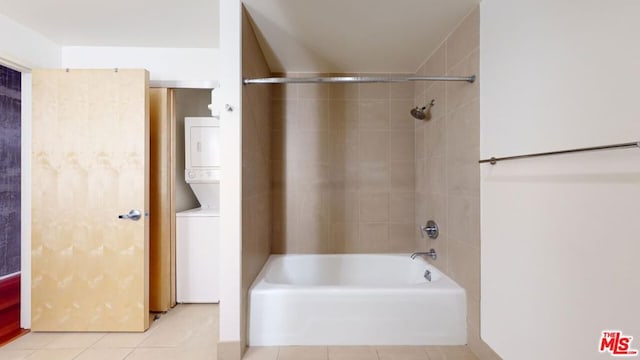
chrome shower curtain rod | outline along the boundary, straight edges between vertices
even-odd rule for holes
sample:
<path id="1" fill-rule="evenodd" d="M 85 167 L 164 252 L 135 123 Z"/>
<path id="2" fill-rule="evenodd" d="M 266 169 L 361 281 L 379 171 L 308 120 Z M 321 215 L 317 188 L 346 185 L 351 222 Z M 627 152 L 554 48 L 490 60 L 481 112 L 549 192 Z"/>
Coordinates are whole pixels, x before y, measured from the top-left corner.
<path id="1" fill-rule="evenodd" d="M 328 77 L 274 77 L 264 78 L 244 79 L 243 84 L 285 84 L 308 83 L 382 83 L 395 82 L 418 81 L 462 81 L 472 83 L 476 81 L 476 75 L 470 76 L 364 76 Z"/>

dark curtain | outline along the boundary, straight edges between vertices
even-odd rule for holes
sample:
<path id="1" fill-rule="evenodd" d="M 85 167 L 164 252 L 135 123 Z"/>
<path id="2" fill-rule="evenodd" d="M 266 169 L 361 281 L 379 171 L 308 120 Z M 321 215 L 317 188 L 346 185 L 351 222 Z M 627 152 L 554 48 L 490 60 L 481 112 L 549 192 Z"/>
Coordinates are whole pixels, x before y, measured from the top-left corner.
<path id="1" fill-rule="evenodd" d="M 20 228 L 21 206 L 20 202 L 21 194 L 21 73 L 16 71 L 0 66 L 0 277 L 20 271 Z"/>

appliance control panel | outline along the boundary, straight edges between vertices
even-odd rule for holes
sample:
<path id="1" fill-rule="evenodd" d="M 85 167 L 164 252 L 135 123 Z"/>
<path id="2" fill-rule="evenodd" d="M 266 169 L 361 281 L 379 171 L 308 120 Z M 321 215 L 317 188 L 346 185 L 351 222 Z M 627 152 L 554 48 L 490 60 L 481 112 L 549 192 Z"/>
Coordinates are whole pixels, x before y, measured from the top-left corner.
<path id="1" fill-rule="evenodd" d="M 220 180 L 220 168 L 208 168 L 206 169 L 185 169 L 185 181 L 188 183 L 218 183 Z"/>

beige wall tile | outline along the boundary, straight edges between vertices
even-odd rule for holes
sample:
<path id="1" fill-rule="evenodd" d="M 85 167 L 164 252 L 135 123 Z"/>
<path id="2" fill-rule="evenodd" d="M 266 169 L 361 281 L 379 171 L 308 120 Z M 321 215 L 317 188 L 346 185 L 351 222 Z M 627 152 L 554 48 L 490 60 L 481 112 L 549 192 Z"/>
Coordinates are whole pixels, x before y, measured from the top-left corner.
<path id="1" fill-rule="evenodd" d="M 336 83 L 329 85 L 329 97 L 332 99 L 355 99 L 359 98 L 359 84 L 353 83 Z"/>
<path id="2" fill-rule="evenodd" d="M 438 224 L 439 230 L 439 237 L 434 240 L 425 237 L 418 240 L 423 243 L 427 249 L 430 248 L 434 248 L 438 254 L 438 259 L 433 263 L 440 269 L 449 275 L 450 275 L 448 267 L 449 258 L 448 253 L 449 246 L 448 231 L 449 231 L 447 214 L 448 204 L 448 200 L 446 194 L 439 195 L 437 194 L 428 194 L 427 197 L 426 215 L 424 219 L 419 219 L 418 225 L 422 225 L 426 224 L 427 220 L 433 220 Z"/>
<path id="3" fill-rule="evenodd" d="M 421 159 L 416 161 L 415 166 L 415 186 L 416 192 L 421 192 L 426 193 L 431 191 L 429 179 L 428 166 L 428 159 Z"/>
<path id="4" fill-rule="evenodd" d="M 389 143 L 388 131 L 368 131 L 361 131 L 359 141 L 359 160 L 362 162 L 370 162 L 387 161 L 387 158 Z"/>
<path id="5" fill-rule="evenodd" d="M 360 83 L 359 86 L 359 95 L 360 99 L 366 100 L 377 99 L 389 99 L 389 83 Z M 362 74 L 362 76 L 368 76 L 368 74 Z M 375 76 L 380 75 L 379 73 Z"/>
<path id="6" fill-rule="evenodd" d="M 455 219 L 455 225 L 449 229 L 449 238 L 465 243 L 476 248 L 480 248 L 480 198 L 476 196 L 472 197 L 467 197 L 449 196 L 448 205 L 448 219 Z"/>
<path id="7" fill-rule="evenodd" d="M 438 118 L 434 118 L 425 125 L 425 154 L 428 156 L 446 156 L 446 123 L 447 119 L 443 116 Z"/>
<path id="8" fill-rule="evenodd" d="M 428 209 L 434 204 L 429 200 L 430 196 L 424 193 L 420 192 L 416 192 L 415 197 L 415 233 L 416 241 L 417 245 L 420 245 L 419 249 L 423 250 L 427 250 L 426 247 L 427 245 L 425 240 L 424 242 L 424 235 L 418 230 L 420 225 L 424 225 L 429 218 L 427 214 L 428 214 Z"/>
<path id="9" fill-rule="evenodd" d="M 425 175 L 427 177 L 427 181 L 429 185 L 429 192 L 433 194 L 447 195 L 447 162 L 445 158 L 441 156 L 432 156 L 426 160 Z"/>
<path id="10" fill-rule="evenodd" d="M 293 146 L 287 146 L 286 150 L 286 159 L 296 161 L 309 162 L 328 163 L 329 145 L 329 131 L 300 131 L 291 134 L 287 133 L 286 136 L 287 137 L 286 141 L 287 145 L 291 142 Z"/>
<path id="11" fill-rule="evenodd" d="M 389 111 L 390 101 L 387 99 L 373 99 L 371 100 L 361 100 L 359 103 L 359 128 L 364 129 L 376 129 L 385 130 L 389 128 Z"/>
<path id="12" fill-rule="evenodd" d="M 295 125 L 295 121 L 297 118 L 297 108 L 298 102 L 296 99 L 292 99 L 286 100 L 278 99 L 271 101 L 271 121 L 270 128 L 273 130 L 293 129 Z"/>
<path id="13" fill-rule="evenodd" d="M 279 100 L 286 99 L 298 99 L 298 88 L 299 84 L 275 84 L 271 86 L 271 98 Z"/>
<path id="14" fill-rule="evenodd" d="M 335 100 L 329 101 L 329 121 L 332 138 L 338 141 L 343 139 L 347 141 L 352 140 L 351 137 L 356 136 L 357 138 L 358 130 L 359 102 L 356 100 Z"/>
<path id="15" fill-rule="evenodd" d="M 363 252 L 359 239 L 359 222 L 339 223 L 339 222 L 329 224 L 331 233 L 329 241 L 329 253 L 354 253 Z"/>
<path id="16" fill-rule="evenodd" d="M 454 159 L 450 159 L 447 164 L 448 188 L 448 193 L 452 195 L 463 196 L 479 196 L 480 192 L 479 182 L 480 178 L 478 165 Z"/>
<path id="17" fill-rule="evenodd" d="M 427 86 L 425 94 L 424 101 L 420 106 L 427 106 L 434 99 L 434 104 L 431 108 L 431 113 L 432 119 L 437 119 L 444 116 L 447 111 L 446 84 L 448 83 L 438 82 L 433 82 Z"/>
<path id="18" fill-rule="evenodd" d="M 412 99 L 414 96 L 414 87 L 413 83 L 409 82 L 399 82 L 395 83 L 389 83 L 389 99 Z M 411 73 L 406 75 L 412 75 Z"/>
<path id="19" fill-rule="evenodd" d="M 341 190 L 350 191 L 357 190 L 360 184 L 359 179 L 359 168 L 357 165 L 334 163 L 333 161 L 329 168 L 330 176 L 330 190 Z M 357 150 L 354 151 L 357 153 Z"/>
<path id="20" fill-rule="evenodd" d="M 310 218 L 300 218 L 296 224 L 296 228 L 291 241 L 287 241 L 284 251 L 286 253 L 322 254 L 329 252 L 329 223 Z"/>
<path id="21" fill-rule="evenodd" d="M 422 123 L 415 127 L 414 131 L 414 135 L 415 159 L 417 160 L 421 160 L 425 158 L 426 150 L 426 145 L 425 140 L 426 136 L 425 134 L 427 127 L 426 123 Z"/>
<path id="22" fill-rule="evenodd" d="M 484 351 L 481 340 L 475 334 L 479 325 L 477 304 L 479 300 L 480 245 L 479 228 L 479 168 L 477 162 L 479 155 L 479 80 L 474 83 L 426 83 L 425 87 L 416 87 L 416 98 L 424 88 L 424 104 L 435 98 L 435 106 L 431 109 L 432 119 L 415 127 L 416 188 L 415 218 L 416 226 L 423 224 L 429 219 L 435 220 L 440 228 L 440 237 L 435 240 L 421 238 L 417 231 L 415 243 L 420 250 L 435 249 L 439 255 L 436 261 L 428 260 L 450 276 L 466 289 L 469 302 L 469 342 L 479 355 Z M 431 55 L 419 72 L 428 75 L 477 75 L 479 68 L 479 35 L 479 19 L 477 8 L 453 31 L 436 52 Z M 431 359 L 476 359 L 468 347 L 430 347 L 426 350 Z"/>
<path id="23" fill-rule="evenodd" d="M 467 326 L 475 331 L 475 332 L 479 332 L 480 328 L 480 300 L 475 298 L 471 297 L 467 299 Z"/>
<path id="24" fill-rule="evenodd" d="M 392 244 L 388 243 L 390 215 L 398 226 L 394 229 L 400 239 L 410 238 L 407 230 L 414 222 L 414 201 L 411 196 L 415 182 L 415 156 L 414 121 L 408 112 L 413 106 L 414 88 L 412 83 L 395 84 L 334 84 L 315 90 L 312 85 L 292 87 L 283 95 L 275 95 L 273 115 L 278 118 L 271 126 L 271 186 L 276 196 L 272 198 L 273 223 L 271 232 L 272 252 L 383 252 L 392 250 Z M 323 193 L 327 194 L 327 212 L 308 211 L 299 198 L 304 195 L 314 199 Z M 316 227 L 320 233 L 301 240 L 303 232 Z M 292 197 L 298 198 L 291 207 Z M 397 194 L 391 203 L 391 194 Z"/>
<path id="25" fill-rule="evenodd" d="M 449 239 L 448 252 L 448 257 L 449 275 L 457 282 L 467 290 L 467 297 L 471 297 L 476 299 L 480 298 L 480 250 L 458 241 Z"/>
<path id="26" fill-rule="evenodd" d="M 415 216 L 415 192 L 411 191 L 405 192 L 391 192 L 389 195 L 389 221 L 392 223 L 413 224 Z"/>
<path id="27" fill-rule="evenodd" d="M 329 131 L 329 101 L 325 99 L 324 100 L 316 99 L 299 99 L 297 109 L 296 119 L 299 123 L 298 126 L 300 130 L 323 131 Z"/>
<path id="28" fill-rule="evenodd" d="M 446 140 L 447 144 L 447 154 L 448 158 L 476 164 L 479 159 L 480 136 L 479 111 L 479 100 L 477 99 L 455 110 L 448 115 L 447 120 Z"/>
<path id="29" fill-rule="evenodd" d="M 360 222 L 388 222 L 389 218 L 389 192 L 360 192 Z"/>
<path id="30" fill-rule="evenodd" d="M 329 99 L 329 84 L 298 84 L 298 99 Z M 316 76 L 307 74 L 304 76 Z M 319 76 L 325 76 L 320 74 Z"/>
<path id="31" fill-rule="evenodd" d="M 422 96 L 424 93 L 426 85 L 426 82 L 420 81 L 415 81 L 414 83 L 413 81 L 414 87 L 414 97 L 418 96 Z M 425 63 L 421 64 L 417 71 L 416 70 L 416 75 L 420 76 L 424 76 L 425 74 L 425 70 L 426 60 Z"/>
<path id="32" fill-rule="evenodd" d="M 446 83 L 447 112 L 452 111 L 479 97 L 480 80 L 478 77 L 475 82 L 471 84 L 466 82 L 450 82 Z M 457 65 L 449 70 L 449 73 L 454 74 L 461 74 L 461 76 L 479 75 L 479 50 L 476 50 L 465 58 Z"/>
<path id="33" fill-rule="evenodd" d="M 273 130 L 270 134 L 271 140 L 271 144 L 270 159 L 276 161 L 284 161 L 286 158 L 286 151 L 287 147 L 285 142 L 287 140 L 285 131 L 279 130 Z"/>
<path id="34" fill-rule="evenodd" d="M 317 221 L 324 223 L 329 223 L 329 207 L 330 191 L 300 191 L 296 197 L 297 203 L 297 211 L 299 219 L 305 219 Z"/>
<path id="35" fill-rule="evenodd" d="M 401 162 L 392 162 L 390 165 L 390 189 L 393 191 L 411 191 L 415 189 L 415 164 L 413 161 Z"/>
<path id="36" fill-rule="evenodd" d="M 424 68 L 424 75 L 433 76 L 440 76 L 446 74 L 447 68 L 447 43 L 445 40 L 440 46 L 430 57 L 426 62 Z"/>
<path id="37" fill-rule="evenodd" d="M 424 105 L 428 103 L 427 102 L 425 95 L 426 94 L 424 91 L 420 94 L 415 96 L 412 108 L 425 106 Z M 428 121 L 416 119 L 412 117 L 412 120 L 414 124 L 414 128 L 425 124 Z"/>
<path id="38" fill-rule="evenodd" d="M 391 180 L 390 167 L 386 161 L 374 161 L 370 162 L 361 162 L 358 169 L 358 175 L 359 189 L 362 191 L 384 191 L 389 189 Z"/>
<path id="39" fill-rule="evenodd" d="M 340 139 L 330 142 L 329 153 L 329 161 L 332 166 L 345 168 L 350 167 L 356 167 L 358 163 L 359 154 L 358 150 L 359 146 L 359 140 L 357 136 L 354 136 L 354 141 L 347 141 Z"/>
<path id="40" fill-rule="evenodd" d="M 298 189 L 302 192 L 310 192 L 329 191 L 331 179 L 330 167 L 327 163 L 313 162 L 303 162 L 297 162 L 293 168 L 297 175 L 297 181 Z"/>
<path id="41" fill-rule="evenodd" d="M 447 40 L 447 63 L 449 68 L 456 65 L 470 53 L 479 47 L 479 8 L 476 8 L 473 12 L 472 11 L 450 36 Z M 456 74 L 452 72 L 451 74 Z"/>
<path id="42" fill-rule="evenodd" d="M 389 251 L 396 253 L 406 253 L 414 251 L 415 247 L 414 236 L 415 238 L 414 225 L 412 224 L 399 224 L 389 223 Z"/>
<path id="43" fill-rule="evenodd" d="M 414 119 L 410 114 L 410 110 L 416 106 L 412 97 L 408 99 L 391 99 L 389 102 L 389 129 L 414 129 Z"/>
<path id="44" fill-rule="evenodd" d="M 359 228 L 359 243 L 360 251 L 366 253 L 370 252 L 375 253 L 381 253 L 388 252 L 390 248 L 389 240 L 388 227 L 388 223 L 365 223 L 361 222 Z"/>
<path id="45" fill-rule="evenodd" d="M 415 157 L 414 135 L 414 131 L 410 130 L 393 130 L 389 132 L 389 142 L 388 146 L 389 150 L 389 161 L 413 161 Z"/>
<path id="46" fill-rule="evenodd" d="M 329 195 L 330 197 L 330 222 L 332 223 L 359 222 L 360 216 L 360 195 L 358 191 L 332 190 Z"/>

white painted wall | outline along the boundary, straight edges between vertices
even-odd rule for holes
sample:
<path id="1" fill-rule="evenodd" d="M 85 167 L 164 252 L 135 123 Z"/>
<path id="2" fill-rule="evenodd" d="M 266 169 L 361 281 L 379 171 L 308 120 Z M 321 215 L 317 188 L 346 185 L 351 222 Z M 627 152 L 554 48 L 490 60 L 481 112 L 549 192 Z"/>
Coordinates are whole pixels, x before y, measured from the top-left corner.
<path id="1" fill-rule="evenodd" d="M 213 105 L 224 110 L 224 104 L 229 104 L 234 111 L 221 111 L 221 145 L 224 150 L 224 155 L 221 160 L 222 175 L 221 180 L 221 224 L 220 265 L 221 269 L 220 286 L 220 342 L 238 342 L 241 338 L 241 257 L 242 183 L 242 105 L 241 10 L 241 0 L 226 0 L 220 2 L 220 67 L 225 70 L 220 74 L 220 88 L 216 91 L 219 96 L 213 100 Z"/>
<path id="2" fill-rule="evenodd" d="M 19 70 L 41 67 L 59 67 L 61 60 L 61 50 L 60 46 L 44 37 L 44 36 L 0 14 L 0 59 L 2 59 L 3 64 L 11 66 L 11 63 L 16 64 Z"/>
<path id="3" fill-rule="evenodd" d="M 135 47 L 88 47 L 66 46 L 62 48 L 62 58 L 61 67 L 66 68 L 143 68 L 149 70 L 151 81 L 180 81 L 217 80 L 221 74 L 219 63 L 220 54 L 219 49 L 209 48 L 169 48 Z"/>
<path id="4" fill-rule="evenodd" d="M 31 69 L 41 67 L 48 67 L 55 68 L 61 65 L 61 47 L 40 34 L 11 20 L 5 16 L 0 14 L 0 64 L 22 72 L 21 117 L 21 138 L 22 143 L 21 166 L 22 177 L 21 212 L 21 289 L 21 327 L 30 329 L 31 323 L 31 281 L 31 263 L 30 259 L 31 245 L 31 111 Z"/>
<path id="5" fill-rule="evenodd" d="M 634 337 L 633 348 L 640 348 L 640 279 L 637 262 L 640 249 L 640 149 L 585 153 L 514 161 L 481 166 L 482 258 L 481 336 L 503 359 L 609 359 L 611 355 L 598 353 L 599 338 L 603 330 L 618 329 Z M 482 0 L 481 8 L 481 158 L 640 140 L 640 108 L 637 104 L 640 63 L 640 1 L 620 0 L 613 2 L 565 0 Z"/>

